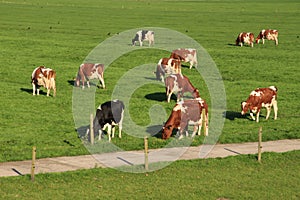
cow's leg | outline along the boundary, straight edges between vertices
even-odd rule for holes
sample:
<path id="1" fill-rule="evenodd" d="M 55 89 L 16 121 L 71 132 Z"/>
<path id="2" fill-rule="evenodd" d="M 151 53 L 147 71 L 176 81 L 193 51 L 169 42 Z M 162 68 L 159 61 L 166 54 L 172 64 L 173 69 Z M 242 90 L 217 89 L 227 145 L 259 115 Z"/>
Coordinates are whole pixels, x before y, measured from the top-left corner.
<path id="1" fill-rule="evenodd" d="M 103 74 L 102 76 L 100 75 L 99 77 L 100 83 L 105 90 L 105 84 Z"/>
<path id="2" fill-rule="evenodd" d="M 262 38 L 262 44 L 266 43 L 265 42 L 264 38 Z"/>
<path id="3" fill-rule="evenodd" d="M 253 118 L 251 119 L 255 121 L 255 116 L 254 118 L 253 112 L 250 111 L 250 117 Z"/>
<path id="4" fill-rule="evenodd" d="M 112 127 L 109 123 L 108 127 L 108 131 L 107 131 L 109 139 L 109 142 L 111 142 L 111 133 L 112 129 L 111 131 Z"/>
<path id="5" fill-rule="evenodd" d="M 85 138 L 87 138 L 89 133 L 89 129 L 87 129 L 85 136 Z"/>
<path id="6" fill-rule="evenodd" d="M 196 134 L 198 129 L 198 131 L 198 135 L 202 134 L 201 133 L 199 130 L 202 129 L 200 127 L 202 126 L 199 125 L 194 125 L 194 127 L 192 136 L 193 138 Z M 200 134 L 199 133 L 200 132 Z"/>
<path id="7" fill-rule="evenodd" d="M 142 40 L 139 40 L 140 46 L 143 46 L 143 44 Z"/>
<path id="8" fill-rule="evenodd" d="M 115 130 L 115 125 L 112 125 L 112 138 L 114 138 Z"/>
<path id="9" fill-rule="evenodd" d="M 256 122 L 258 123 L 259 122 L 259 118 L 260 110 L 258 110 L 256 114 Z"/>
<path id="10" fill-rule="evenodd" d="M 278 45 L 278 39 L 279 38 L 275 37 L 275 45 Z"/>
<path id="11" fill-rule="evenodd" d="M 88 88 L 90 88 L 90 85 L 89 80 L 88 78 L 87 83 Z"/>
<path id="12" fill-rule="evenodd" d="M 270 115 L 271 109 L 271 104 L 270 106 L 266 106 L 267 112 L 266 119 L 267 121 Z"/>
<path id="13" fill-rule="evenodd" d="M 99 136 L 98 134 L 98 140 L 101 140 L 102 138 L 102 130 L 100 128 L 98 132 Z"/>
<path id="14" fill-rule="evenodd" d="M 274 120 L 278 119 L 277 118 L 277 114 L 278 110 L 277 101 L 275 100 L 273 100 L 274 116 Z"/>
<path id="15" fill-rule="evenodd" d="M 33 90 L 33 95 L 35 95 L 36 87 L 37 86 L 33 83 L 32 82 Z"/>
<path id="16" fill-rule="evenodd" d="M 190 61 L 190 65 L 189 69 L 192 69 L 193 65 L 193 61 Z"/>
<path id="17" fill-rule="evenodd" d="M 171 92 L 167 94 L 167 101 L 169 104 L 172 94 L 172 92 Z"/>
<path id="18" fill-rule="evenodd" d="M 50 88 L 47 88 L 47 95 L 49 98 L 50 92 Z"/>
<path id="19" fill-rule="evenodd" d="M 37 89 L 37 95 L 39 95 L 39 93 L 40 89 L 38 87 Z"/>

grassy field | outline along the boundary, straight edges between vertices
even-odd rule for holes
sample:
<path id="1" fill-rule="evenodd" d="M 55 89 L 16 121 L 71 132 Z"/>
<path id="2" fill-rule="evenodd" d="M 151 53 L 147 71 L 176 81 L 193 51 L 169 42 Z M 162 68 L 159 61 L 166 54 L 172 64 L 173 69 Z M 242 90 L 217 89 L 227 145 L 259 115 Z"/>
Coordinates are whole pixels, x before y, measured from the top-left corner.
<path id="1" fill-rule="evenodd" d="M 73 172 L 45 174 L 40 174 L 35 176 L 35 181 L 31 182 L 29 176 L 2 178 L 0 180 L 0 193 L 1 199 L 113 199 L 213 199 L 224 198 L 232 200 L 237 199 L 288 199 L 295 200 L 300 198 L 299 187 L 299 181 L 300 177 L 299 173 L 300 167 L 299 151 L 278 154 L 272 153 L 264 153 L 262 156 L 262 164 L 258 163 L 254 155 L 245 155 L 230 157 L 222 159 L 212 159 L 185 161 L 177 161 L 173 163 L 168 167 L 151 173 L 126 173 L 113 169 L 103 169 L 81 170 Z"/>
<path id="2" fill-rule="evenodd" d="M 87 154 L 84 141 L 80 140 L 74 124 L 72 109 L 73 81 L 79 66 L 90 52 L 103 41 L 117 34 L 130 29 L 142 27 L 161 27 L 175 30 L 192 38 L 204 47 L 215 62 L 223 79 L 226 92 L 226 103 L 225 124 L 218 142 L 225 143 L 257 141 L 258 126 L 263 126 L 263 141 L 291 138 L 299 138 L 299 60 L 299 11 L 300 5 L 298 1 L 252 1 L 248 2 L 238 1 L 99 1 L 92 0 L 84 1 L 35 1 L 14 0 L 0 2 L 0 35 L 1 83 L 0 156 L 0 162 L 15 160 L 30 159 L 32 146 L 37 146 L 37 158 Z M 124 55 L 113 62 L 105 72 L 106 90 L 97 89 L 95 96 L 95 109 L 101 103 L 110 99 L 115 85 L 122 75 L 134 67 L 148 63 L 156 63 L 160 58 L 169 56 L 168 52 L 153 48 L 134 51 Z M 268 122 L 262 116 L 259 124 L 240 116 L 240 102 L 246 99 L 251 91 L 258 87 L 267 87 L 275 84 L 278 88 L 279 117 L 277 121 L 273 121 L 273 114 Z M 164 101 L 164 87 L 153 82 L 136 90 L 131 99 L 129 109 L 135 123 L 145 126 L 149 123 L 148 109 L 155 104 L 161 105 L 169 115 L 175 100 L 168 104 Z M 57 70 L 57 98 L 42 95 L 33 97 L 30 77 L 33 69 L 41 64 Z M 279 45 L 275 46 L 273 42 L 267 41 L 265 45 L 254 45 L 254 48 L 233 46 L 237 35 L 243 31 L 250 31 L 257 35 L 262 28 L 273 28 L 279 30 Z M 200 91 L 202 97 L 210 103 L 210 95 L 204 82 L 195 69 L 190 70 L 185 66 L 182 71 Z M 124 150 L 143 149 L 143 141 L 124 132 L 122 139 L 114 138 L 113 143 Z M 168 142 L 155 137 L 149 139 L 149 148 L 157 148 L 165 146 Z M 199 136 L 192 141 L 192 145 L 200 145 L 205 137 Z M 150 94 L 155 94 L 158 99 L 148 98 Z M 97 144 L 106 146 L 104 141 Z M 149 70 L 154 71 L 155 66 Z"/>

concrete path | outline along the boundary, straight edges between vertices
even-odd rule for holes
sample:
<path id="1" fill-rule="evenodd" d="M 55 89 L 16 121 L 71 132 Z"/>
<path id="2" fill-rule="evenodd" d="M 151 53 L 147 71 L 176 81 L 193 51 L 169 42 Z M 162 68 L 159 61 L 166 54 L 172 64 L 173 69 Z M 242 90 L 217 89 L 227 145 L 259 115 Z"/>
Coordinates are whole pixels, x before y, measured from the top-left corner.
<path id="1" fill-rule="evenodd" d="M 35 174 L 42 173 L 72 171 L 80 169 L 88 169 L 98 167 L 108 167 L 113 168 L 123 166 L 132 166 L 144 164 L 145 160 L 145 155 L 143 151 L 122 151 L 124 152 L 107 153 L 103 154 L 87 155 L 82 156 L 62 157 L 38 159 L 35 164 Z M 257 154 L 258 144 L 257 142 L 250 143 L 230 144 L 202 145 L 197 147 L 172 148 L 154 149 L 149 149 L 148 159 L 149 163 L 162 162 L 160 161 L 172 162 L 179 159 L 183 160 L 212 158 L 232 156 L 243 154 Z M 0 163 L 0 177 L 25 175 L 31 173 L 31 160 L 21 161 Z M 294 140 L 283 140 L 264 142 L 262 144 L 262 152 L 285 152 L 295 150 L 300 150 L 300 139 Z"/>

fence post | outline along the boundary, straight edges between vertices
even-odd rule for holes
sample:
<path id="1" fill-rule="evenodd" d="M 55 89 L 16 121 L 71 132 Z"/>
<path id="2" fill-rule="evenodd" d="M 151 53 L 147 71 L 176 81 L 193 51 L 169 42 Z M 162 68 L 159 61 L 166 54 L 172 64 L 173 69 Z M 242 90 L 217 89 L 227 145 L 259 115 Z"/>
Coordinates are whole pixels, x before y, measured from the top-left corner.
<path id="1" fill-rule="evenodd" d="M 144 142 L 145 156 L 145 170 L 148 171 L 148 139 L 146 135 L 144 138 Z"/>
<path id="2" fill-rule="evenodd" d="M 90 117 L 90 142 L 93 146 L 94 144 L 94 135 L 93 120 L 93 114 L 91 114 Z"/>
<path id="3" fill-rule="evenodd" d="M 36 148 L 37 147 L 33 146 L 32 151 L 32 157 L 31 172 L 31 181 L 34 181 L 35 171 L 35 167 L 36 153 Z"/>
<path id="4" fill-rule="evenodd" d="M 262 139 L 262 127 L 259 128 L 258 139 L 258 162 L 261 162 L 261 157 L 262 145 L 261 147 Z"/>

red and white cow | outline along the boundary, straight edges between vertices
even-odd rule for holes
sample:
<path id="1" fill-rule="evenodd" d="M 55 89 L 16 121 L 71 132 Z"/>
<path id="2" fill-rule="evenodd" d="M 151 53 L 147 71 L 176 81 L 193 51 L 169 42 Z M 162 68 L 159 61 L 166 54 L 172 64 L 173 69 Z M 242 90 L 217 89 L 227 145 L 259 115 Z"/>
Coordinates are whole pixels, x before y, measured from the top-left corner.
<path id="1" fill-rule="evenodd" d="M 179 102 L 175 105 L 170 116 L 169 117 L 162 130 L 162 139 L 167 139 L 172 136 L 173 129 L 178 129 L 180 136 L 179 138 L 180 140 L 183 136 L 184 131 L 188 137 L 188 125 L 193 125 L 194 127 L 192 136 L 193 138 L 196 134 L 198 129 L 198 135 L 200 135 L 203 121 L 204 119 L 205 125 L 205 136 L 209 135 L 208 134 L 208 106 L 204 100 L 200 98 L 196 98 L 198 99 L 192 99 Z"/>
<path id="2" fill-rule="evenodd" d="M 104 65 L 102 64 L 96 63 L 98 64 L 88 63 L 84 63 L 80 65 L 75 81 L 77 88 L 80 84 L 80 79 L 82 83 L 82 89 L 84 89 L 85 79 L 87 82 L 88 87 L 90 87 L 89 80 L 92 79 L 99 79 L 100 83 L 101 85 L 102 83 L 102 87 L 105 88 L 104 75 Z"/>
<path id="3" fill-rule="evenodd" d="M 188 48 L 178 48 L 180 49 L 173 50 L 170 56 L 170 58 L 178 59 L 182 61 L 183 62 L 189 62 L 190 64 L 190 70 L 194 65 L 196 68 L 198 63 L 197 58 L 197 51 L 196 49 Z"/>
<path id="4" fill-rule="evenodd" d="M 55 84 L 56 73 L 53 69 L 47 68 L 44 66 L 40 66 L 36 68 L 35 68 L 33 72 L 31 77 L 31 81 L 33 88 L 33 95 L 39 95 L 39 91 L 41 86 L 45 87 L 47 90 L 47 96 L 49 96 L 51 88 L 53 91 L 53 96 L 56 96 L 56 82 Z"/>
<path id="5" fill-rule="evenodd" d="M 251 46 L 252 47 L 253 47 L 254 39 L 254 34 L 250 32 L 241 32 L 238 36 L 236 40 L 236 44 L 237 46 L 241 46 L 241 47 L 245 44 L 247 44 Z"/>
<path id="6" fill-rule="evenodd" d="M 154 33 L 153 31 L 145 30 L 141 30 L 137 32 L 135 36 L 132 40 L 132 45 L 135 46 L 136 42 L 139 42 L 140 46 L 143 46 L 143 41 L 149 41 L 149 46 L 153 45 L 154 43 Z"/>
<path id="7" fill-rule="evenodd" d="M 193 96 L 194 98 L 198 98 L 200 97 L 198 89 L 193 86 L 190 81 L 187 77 L 181 74 L 173 74 L 169 76 L 165 79 L 166 94 L 167 96 L 167 102 L 170 102 L 171 96 L 173 93 L 177 93 L 177 101 L 179 101 L 183 96 L 185 92 L 190 92 Z"/>
<path id="8" fill-rule="evenodd" d="M 259 43 L 262 38 L 262 41 L 263 45 L 265 41 L 263 40 L 265 39 L 269 40 L 273 40 L 275 41 L 275 45 L 278 45 L 278 31 L 276 30 L 268 29 L 264 30 L 265 29 L 261 30 L 259 34 L 256 39 L 256 43 L 259 44 Z"/>
<path id="9" fill-rule="evenodd" d="M 164 82 L 164 78 L 167 73 L 167 75 L 174 74 L 181 74 L 181 64 L 180 60 L 171 58 L 161 58 L 158 63 L 157 65 L 156 72 L 154 72 L 156 75 L 156 79 L 161 81 Z"/>
<path id="10" fill-rule="evenodd" d="M 253 113 L 255 114 L 256 112 L 256 122 L 259 122 L 259 114 L 261 110 L 262 107 L 265 107 L 267 109 L 267 113 L 266 120 L 269 118 L 271 110 L 272 105 L 274 109 L 274 118 L 276 121 L 277 117 L 277 113 L 278 109 L 277 104 L 277 89 L 275 86 L 271 86 L 268 88 L 258 88 L 254 90 L 250 93 L 250 95 L 247 100 L 241 103 L 242 109 L 241 115 L 242 113 L 242 115 L 246 114 L 249 109 L 250 111 L 250 115 L 253 120 L 255 120 L 255 116 L 254 118 Z"/>

